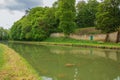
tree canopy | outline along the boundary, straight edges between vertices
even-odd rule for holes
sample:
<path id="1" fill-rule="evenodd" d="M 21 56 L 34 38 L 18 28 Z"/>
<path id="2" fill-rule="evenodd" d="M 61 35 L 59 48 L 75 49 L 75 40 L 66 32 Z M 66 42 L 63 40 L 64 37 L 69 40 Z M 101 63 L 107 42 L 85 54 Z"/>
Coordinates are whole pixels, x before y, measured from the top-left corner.
<path id="1" fill-rule="evenodd" d="M 99 29 L 106 33 L 108 33 L 112 32 L 117 31 L 120 26 L 120 1 L 118 0 L 103 0 L 105 1 L 101 2 L 98 8 L 98 11 L 96 15 L 96 25 L 97 29 Z"/>
<path id="2" fill-rule="evenodd" d="M 57 16 L 60 22 L 59 25 L 59 27 L 65 35 L 68 35 L 74 31 L 76 25 L 75 20 L 75 14 L 76 16 L 75 10 L 76 12 L 75 7 L 75 0 L 59 0 L 58 3 L 59 8 L 58 6 Z"/>
<path id="3" fill-rule="evenodd" d="M 11 29 L 11 35 L 12 39 L 17 40 L 43 40 L 49 36 L 49 34 L 55 30 L 56 30 L 57 26 L 56 20 L 55 17 L 55 10 L 54 8 L 50 8 L 46 7 L 45 8 L 41 7 L 35 7 L 37 8 L 33 8 L 27 11 L 27 14 L 20 19 L 19 21 L 15 22 Z"/>
<path id="4" fill-rule="evenodd" d="M 31 40 L 40 41 L 46 39 L 51 33 L 58 32 L 62 32 L 67 36 L 74 32 L 74 31 L 77 25 L 78 28 L 91 27 L 95 27 L 96 25 L 96 29 L 98 29 L 105 33 L 108 33 L 116 31 L 120 28 L 120 0 L 104 0 L 101 2 L 96 1 L 98 0 L 88 0 L 87 2 L 83 1 L 84 0 L 78 2 L 76 6 L 75 4 L 75 0 L 59 0 L 55 2 L 52 7 L 37 7 L 30 9 L 26 10 L 26 14 L 19 20 L 16 22 L 15 22 L 10 31 L 10 37 L 14 40 Z"/>
<path id="5" fill-rule="evenodd" d="M 83 1 L 79 1 L 76 7 L 77 11 L 77 15 L 76 20 L 77 26 L 81 28 L 86 27 L 91 27 L 95 26 L 95 22 L 96 16 L 95 16 L 97 11 L 97 7 L 99 4 L 100 3 L 96 1 L 98 0 L 88 0 L 88 2 Z"/>

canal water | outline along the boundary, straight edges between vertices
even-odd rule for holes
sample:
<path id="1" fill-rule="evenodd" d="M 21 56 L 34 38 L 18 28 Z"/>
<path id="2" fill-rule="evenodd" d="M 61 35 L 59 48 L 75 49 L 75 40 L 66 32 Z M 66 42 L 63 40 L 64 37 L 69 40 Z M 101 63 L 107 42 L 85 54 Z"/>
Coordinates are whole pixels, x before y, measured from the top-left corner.
<path id="1" fill-rule="evenodd" d="M 54 46 L 42 45 L 38 45 L 20 44 L 15 44 L 17 43 L 11 44 L 9 42 L 8 46 L 15 50 L 17 52 L 24 58 L 28 61 L 28 62 L 38 73 L 42 79 L 43 80 L 120 80 L 120 51 L 118 50 L 112 50 L 106 49 L 108 50 L 102 49 L 84 48 L 76 47 Z"/>

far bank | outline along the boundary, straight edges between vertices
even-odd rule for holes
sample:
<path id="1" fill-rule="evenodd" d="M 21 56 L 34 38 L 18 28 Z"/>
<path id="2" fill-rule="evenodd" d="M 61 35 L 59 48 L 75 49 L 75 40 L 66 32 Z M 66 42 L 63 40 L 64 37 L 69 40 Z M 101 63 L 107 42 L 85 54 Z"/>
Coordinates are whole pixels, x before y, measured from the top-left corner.
<path id="1" fill-rule="evenodd" d="M 91 48 L 96 48 L 111 49 L 118 49 L 119 51 L 120 47 L 120 44 L 118 43 L 113 43 L 98 41 L 93 41 L 83 40 L 79 40 L 68 38 L 61 37 L 57 38 L 50 38 L 52 37 L 46 39 L 46 40 L 39 42 L 41 41 L 10 41 L 8 42 L 15 43 L 20 43 L 29 44 L 44 45 L 53 45 L 68 46 L 82 47 Z"/>

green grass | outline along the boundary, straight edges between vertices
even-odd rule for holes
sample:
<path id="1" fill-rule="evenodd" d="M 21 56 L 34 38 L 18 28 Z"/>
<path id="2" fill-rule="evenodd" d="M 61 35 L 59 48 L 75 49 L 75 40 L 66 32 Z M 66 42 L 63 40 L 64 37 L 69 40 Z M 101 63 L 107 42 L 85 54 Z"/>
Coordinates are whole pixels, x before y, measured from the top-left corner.
<path id="1" fill-rule="evenodd" d="M 2 67 L 4 63 L 3 54 L 3 49 L 0 45 L 0 69 L 1 71 L 1 67 Z"/>
<path id="2" fill-rule="evenodd" d="M 27 61 L 17 53 L 13 50 L 6 46 L 2 44 L 0 44 L 0 69 L 1 67 L 0 74 L 0 80 L 40 80 L 40 78 L 37 73 Z"/>
<path id="3" fill-rule="evenodd" d="M 87 28 L 80 28 L 75 30 L 75 34 L 83 35 L 86 34 L 101 34 L 101 31 L 96 29 L 94 28 L 96 27 L 89 27 Z"/>
<path id="4" fill-rule="evenodd" d="M 107 48 L 114 48 L 112 49 L 116 48 L 115 49 L 119 48 L 120 50 L 120 44 L 116 43 L 112 43 L 97 41 L 90 41 L 82 40 L 78 40 L 67 38 L 49 38 L 44 41 L 43 42 L 53 43 L 58 44 L 70 44 L 74 46 L 84 46 L 88 47 L 86 46 L 94 47 Z"/>
<path id="5" fill-rule="evenodd" d="M 79 40 L 68 38 L 61 37 L 59 38 L 55 38 L 49 37 L 51 38 L 47 38 L 47 39 L 43 41 L 46 42 L 56 42 L 69 43 L 67 42 L 72 43 L 87 43 L 85 42 L 90 43 L 98 43 L 95 41 L 91 41 Z"/>

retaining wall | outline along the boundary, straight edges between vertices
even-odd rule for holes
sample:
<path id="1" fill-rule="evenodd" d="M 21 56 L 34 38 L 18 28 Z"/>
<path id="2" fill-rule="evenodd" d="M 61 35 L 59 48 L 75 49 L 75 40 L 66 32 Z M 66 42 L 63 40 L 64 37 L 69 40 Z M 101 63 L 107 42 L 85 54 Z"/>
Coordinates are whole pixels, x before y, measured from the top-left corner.
<path id="1" fill-rule="evenodd" d="M 114 32 L 107 35 L 108 34 L 101 34 L 87 35 L 80 35 L 74 34 L 70 34 L 69 38 L 80 40 L 91 40 L 91 35 L 93 38 L 93 40 L 98 41 L 106 41 L 107 38 L 107 41 L 112 42 L 120 42 L 120 33 L 118 32 Z M 66 36 L 62 33 L 53 33 L 49 36 L 52 37 L 64 37 Z"/>
<path id="2" fill-rule="evenodd" d="M 68 37 L 75 39 L 82 40 L 91 40 L 91 35 L 93 38 L 93 40 L 98 41 L 105 41 L 106 37 L 106 34 L 102 34 L 90 35 L 80 35 L 72 34 Z"/>

